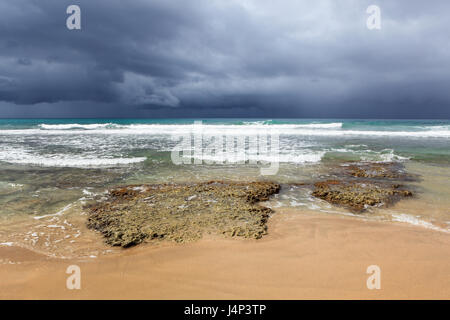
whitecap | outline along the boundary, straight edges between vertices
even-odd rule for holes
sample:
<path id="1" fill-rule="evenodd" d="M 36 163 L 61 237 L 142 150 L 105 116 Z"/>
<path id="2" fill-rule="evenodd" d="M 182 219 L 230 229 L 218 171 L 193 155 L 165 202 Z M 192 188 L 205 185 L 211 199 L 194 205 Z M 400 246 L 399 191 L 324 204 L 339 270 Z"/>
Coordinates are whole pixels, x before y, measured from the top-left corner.
<path id="1" fill-rule="evenodd" d="M 430 222 L 420 219 L 417 217 L 411 215 L 405 214 L 393 214 L 392 216 L 392 220 L 394 221 L 406 223 L 418 226 L 424 227 L 430 229 L 447 233 L 449 233 L 450 231 L 449 229 L 439 228 L 441 227 L 436 226 Z"/>
<path id="2" fill-rule="evenodd" d="M 69 204 L 57 212 L 53 214 L 44 215 L 40 216 L 32 217 L 37 220 L 48 217 L 59 216 L 63 214 L 66 211 L 72 207 L 72 204 Z"/>
<path id="3" fill-rule="evenodd" d="M 446 138 L 450 137 L 450 130 L 447 128 L 436 128 L 432 130 L 422 131 L 401 131 L 353 130 L 342 129 L 342 123 L 321 123 L 299 124 L 267 124 L 255 123 L 249 125 L 217 124 L 202 124 L 201 126 L 194 124 L 132 124 L 128 125 L 106 124 L 95 124 L 81 125 L 75 124 L 45 125 L 46 129 L 42 128 L 42 124 L 40 129 L 12 129 L 0 130 L 0 135 L 71 135 L 75 134 L 84 135 L 98 134 L 109 135 L 182 135 L 200 130 L 204 135 L 231 135 L 240 136 L 244 135 L 273 134 L 305 136 L 335 136 L 339 137 L 352 136 L 389 137 L 424 138 Z"/>
<path id="4" fill-rule="evenodd" d="M 51 154 L 45 155 L 34 153 L 31 151 L 25 149 L 15 148 L 5 148 L 0 151 L 0 161 L 17 164 L 24 164 L 48 167 L 77 167 L 81 168 L 90 167 L 108 167 L 142 162 L 146 160 L 146 157 L 118 158 L 114 158 L 86 156 L 66 154 Z"/>

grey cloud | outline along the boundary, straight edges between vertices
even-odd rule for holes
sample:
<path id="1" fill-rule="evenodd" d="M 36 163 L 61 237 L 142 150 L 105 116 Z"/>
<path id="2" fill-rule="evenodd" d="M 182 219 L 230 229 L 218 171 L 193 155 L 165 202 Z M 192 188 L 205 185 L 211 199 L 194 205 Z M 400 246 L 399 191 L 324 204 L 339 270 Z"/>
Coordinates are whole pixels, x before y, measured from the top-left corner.
<path id="1" fill-rule="evenodd" d="M 62 1 L 38 0 L 0 1 L 0 96 L 5 114 L 11 114 L 13 105 L 28 105 L 46 112 L 66 110 L 64 115 L 71 113 L 69 105 L 77 106 L 81 116 L 91 114 L 90 107 L 96 104 L 101 105 L 102 115 L 171 116 L 196 116 L 365 117 L 450 117 L 450 97 L 445 84 L 449 82 L 450 52 L 448 48 L 450 23 L 446 17 L 450 5 L 444 0 L 431 3 L 424 1 L 378 1 L 382 14 L 382 30 L 370 31 L 365 27 L 366 9 L 372 2 L 351 0 L 337 3 L 331 0 L 310 1 L 228 0 L 160 0 L 124 2 L 117 0 Z M 78 4 L 82 11 L 82 30 L 70 31 L 65 28 L 66 9 L 69 4 Z"/>

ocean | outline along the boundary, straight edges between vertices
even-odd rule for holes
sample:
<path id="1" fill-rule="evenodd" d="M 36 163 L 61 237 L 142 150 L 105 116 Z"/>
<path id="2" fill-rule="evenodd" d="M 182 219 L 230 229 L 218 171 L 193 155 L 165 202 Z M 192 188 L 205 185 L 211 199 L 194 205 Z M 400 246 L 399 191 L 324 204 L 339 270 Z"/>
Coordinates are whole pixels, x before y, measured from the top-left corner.
<path id="1" fill-rule="evenodd" d="M 191 129 L 194 119 L 165 119 L 161 120 L 139 119 L 0 119 L 0 161 L 12 164 L 35 165 L 47 167 L 109 167 L 144 162 L 164 158 L 164 152 L 170 151 L 175 146 L 171 136 L 183 133 Z M 236 119 L 208 119 L 202 121 L 206 132 L 212 134 L 249 135 L 263 133 L 268 129 L 281 135 L 282 153 L 279 161 L 289 163 L 308 163 L 324 161 L 337 158 L 344 160 L 367 160 L 382 161 L 408 159 L 433 163 L 449 163 L 450 159 L 449 155 L 450 121 L 444 120 L 284 120 Z"/>
<path id="2" fill-rule="evenodd" d="M 59 237 L 75 242 L 74 236 L 83 232 L 76 228 L 69 233 L 71 220 L 83 222 L 83 204 L 103 195 L 108 188 L 120 185 L 147 183 L 181 183 L 214 180 L 234 180 L 238 181 L 267 180 L 278 182 L 286 186 L 266 205 L 276 208 L 286 207 L 301 210 L 312 210 L 322 214 L 355 215 L 346 210 L 311 196 L 311 192 L 292 184 L 315 181 L 331 176 L 330 167 L 351 162 L 398 162 L 403 164 L 407 171 L 418 176 L 417 181 L 412 182 L 416 196 L 384 209 L 374 208 L 356 218 L 381 220 L 396 223 L 408 223 L 449 233 L 450 227 L 450 120 L 376 120 L 348 119 L 0 119 L 0 243 L 18 243 L 46 250 L 58 245 L 50 239 L 44 240 L 48 230 L 60 232 Z M 214 162 L 209 164 L 204 162 L 175 164 L 170 154 L 179 143 L 179 138 L 196 130 L 199 120 L 204 140 L 201 144 L 204 149 L 209 137 L 218 136 L 248 137 L 275 134 L 279 143 L 276 160 L 280 166 L 273 175 L 261 175 L 261 163 L 250 163 L 237 158 L 235 153 L 226 151 L 221 155 L 224 163 Z M 47 217 L 54 220 L 43 229 L 38 227 Z M 262 157 L 260 161 L 274 161 L 273 158 Z"/>

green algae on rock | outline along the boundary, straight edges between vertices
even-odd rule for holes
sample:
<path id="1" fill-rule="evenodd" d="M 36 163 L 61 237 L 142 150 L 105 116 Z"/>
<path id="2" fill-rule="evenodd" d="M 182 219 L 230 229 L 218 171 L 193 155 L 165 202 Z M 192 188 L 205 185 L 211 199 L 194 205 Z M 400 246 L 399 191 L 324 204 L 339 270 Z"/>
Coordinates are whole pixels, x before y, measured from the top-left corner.
<path id="1" fill-rule="evenodd" d="M 404 167 L 402 163 L 366 162 L 359 162 L 339 166 L 334 173 L 335 179 L 329 179 L 317 182 L 313 184 L 313 196 L 320 198 L 336 205 L 340 205 L 348 208 L 354 212 L 360 213 L 370 207 L 390 205 L 398 201 L 402 198 L 412 196 L 412 192 L 403 186 L 403 182 L 408 181 L 413 181 L 418 178 L 404 171 Z"/>
<path id="2" fill-rule="evenodd" d="M 402 189 L 400 185 L 394 184 L 383 184 L 365 181 L 349 181 L 327 180 L 328 181 L 318 182 L 314 184 L 313 196 L 320 198 L 334 204 L 342 205 L 349 208 L 355 212 L 361 212 L 369 206 L 384 205 L 393 203 L 397 201 L 402 197 L 408 197 L 413 195 L 411 191 Z"/>
<path id="3" fill-rule="evenodd" d="M 403 180 L 410 176 L 403 171 L 403 165 L 399 163 L 360 163 L 358 164 L 353 164 L 346 167 L 346 173 L 354 177 L 363 178 L 393 179 L 401 179 Z"/>
<path id="4" fill-rule="evenodd" d="M 347 165 L 340 166 L 338 171 L 335 174 L 338 179 L 321 181 L 315 183 L 312 195 L 327 201 L 333 204 L 341 205 L 350 209 L 355 212 L 361 212 L 372 206 L 380 206 L 392 204 L 404 197 L 408 197 L 412 196 L 412 192 L 404 188 L 401 183 L 405 181 L 412 181 L 417 178 L 405 172 L 401 163 L 368 163 L 351 163 Z"/>
<path id="5" fill-rule="evenodd" d="M 162 239 L 182 242 L 200 239 L 203 233 L 217 233 L 229 236 L 239 236 L 247 238 L 260 238 L 267 233 L 267 222 L 271 209 L 261 206 L 257 202 L 267 200 L 270 195 L 277 193 L 280 189 L 280 185 L 272 182 L 233 182 L 211 181 L 206 183 L 188 184 L 135 185 L 116 188 L 110 191 L 108 200 L 85 207 L 89 214 L 87 227 L 100 231 L 106 239 L 106 243 L 115 246 L 129 247 L 151 239 Z"/>

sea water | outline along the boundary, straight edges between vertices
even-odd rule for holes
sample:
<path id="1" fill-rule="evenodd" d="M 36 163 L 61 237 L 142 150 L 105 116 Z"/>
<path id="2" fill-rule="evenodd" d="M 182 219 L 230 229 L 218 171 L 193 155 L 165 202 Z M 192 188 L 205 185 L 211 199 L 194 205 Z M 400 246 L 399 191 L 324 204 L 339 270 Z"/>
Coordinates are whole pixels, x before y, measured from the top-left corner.
<path id="1" fill-rule="evenodd" d="M 290 185 L 294 183 L 310 182 L 328 177 L 330 167 L 351 161 L 376 162 L 402 162 L 409 173 L 418 174 L 418 180 L 410 183 L 417 196 L 385 209 L 371 209 L 359 217 L 414 224 L 441 232 L 450 232 L 450 120 L 376 120 L 350 119 L 0 119 L 0 230 L 1 242 L 9 243 L 11 228 L 20 237 L 28 232 L 30 240 L 36 224 L 48 219 L 59 220 L 49 229 L 61 231 L 62 240 L 70 226 L 64 226 L 64 216 L 82 215 L 82 205 L 95 197 L 101 197 L 109 187 L 128 184 L 173 182 L 178 183 L 213 180 L 272 180 L 286 185 L 281 192 L 266 204 L 274 208 L 281 207 L 313 210 L 325 214 L 353 214 L 346 210 L 312 197 L 310 190 Z M 274 176 L 261 176 L 258 165 L 232 162 L 234 154 L 224 152 L 224 163 L 175 165 L 171 159 L 171 152 L 177 144 L 177 137 L 192 131 L 196 121 L 202 121 L 202 131 L 205 136 L 249 136 L 270 133 L 279 136 L 279 169 Z M 72 237 L 79 233 L 78 229 L 73 231 Z"/>

